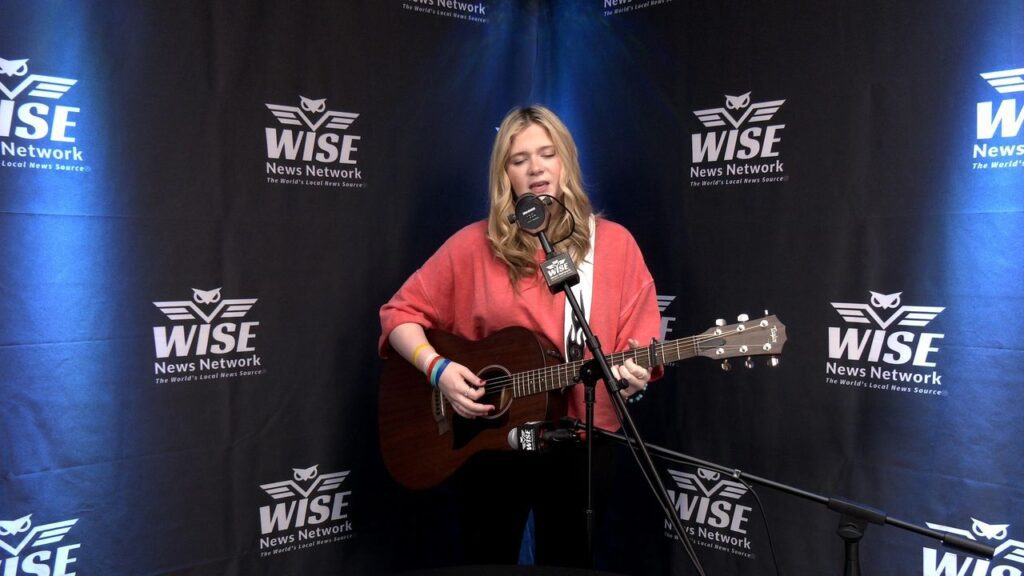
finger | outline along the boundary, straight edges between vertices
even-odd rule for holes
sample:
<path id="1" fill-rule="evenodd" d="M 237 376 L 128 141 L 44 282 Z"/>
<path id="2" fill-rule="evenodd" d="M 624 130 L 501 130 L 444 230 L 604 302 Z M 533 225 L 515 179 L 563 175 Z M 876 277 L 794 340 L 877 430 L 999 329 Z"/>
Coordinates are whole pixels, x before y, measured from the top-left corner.
<path id="1" fill-rule="evenodd" d="M 463 396 L 467 401 L 466 406 L 469 410 L 478 415 L 487 415 L 495 409 L 493 405 L 478 402 L 487 394 L 484 380 L 480 380 L 479 386 L 474 386 L 467 382 L 466 387 L 463 392 Z"/>
<path id="2" fill-rule="evenodd" d="M 637 348 L 640 346 L 640 342 L 638 340 L 631 338 L 628 339 L 628 344 L 630 348 Z"/>
<path id="3" fill-rule="evenodd" d="M 493 409 L 492 405 L 479 404 L 470 400 L 465 404 L 463 406 L 466 411 L 474 416 L 487 416 Z"/>
<path id="4" fill-rule="evenodd" d="M 480 399 L 487 394 L 484 381 L 481 380 L 479 384 L 473 384 L 467 381 L 467 387 L 466 392 L 468 398 L 475 401 Z"/>
<path id="5" fill-rule="evenodd" d="M 611 366 L 611 371 L 613 376 L 618 380 L 622 379 L 626 371 L 622 369 L 622 365 L 616 365 Z"/>
<path id="6" fill-rule="evenodd" d="M 459 365 L 457 374 L 462 381 L 456 388 L 457 393 L 472 403 L 486 395 L 485 381 L 463 365 Z"/>
<path id="7" fill-rule="evenodd" d="M 465 418 L 472 419 L 481 416 L 485 416 L 489 414 L 493 407 L 489 405 L 478 404 L 473 401 L 464 394 L 450 399 L 452 405 L 458 414 Z"/>
<path id="8" fill-rule="evenodd" d="M 470 387 L 473 388 L 480 386 L 484 382 L 474 372 L 462 364 L 452 365 L 455 369 L 454 371 L 460 380 Z"/>
<path id="9" fill-rule="evenodd" d="M 617 380 L 624 381 L 626 382 L 626 386 L 620 389 L 619 393 L 623 398 L 627 398 L 629 395 L 631 390 L 634 386 L 630 380 L 628 371 L 624 366 L 618 365 L 613 365 L 611 369 L 613 374 Z"/>
<path id="10" fill-rule="evenodd" d="M 642 387 L 642 382 L 630 373 L 623 371 L 624 373 L 622 379 L 627 385 L 627 389 L 630 394 L 634 393 L 637 390 Z"/>
<path id="11" fill-rule="evenodd" d="M 459 416 L 464 418 L 471 419 L 475 417 L 468 412 L 461 404 L 456 403 L 452 403 L 453 408 Z"/>
<path id="12" fill-rule="evenodd" d="M 625 361 L 624 364 L 627 370 L 631 375 L 642 383 L 649 379 L 650 375 L 648 370 L 635 363 L 634 359 L 630 358 Z"/>
<path id="13" fill-rule="evenodd" d="M 444 395 L 454 411 L 458 415 L 465 418 L 474 417 L 467 408 L 467 403 L 473 402 L 467 399 L 468 388 L 462 382 L 454 383 L 447 381 L 447 378 L 442 378 L 442 382 L 439 386 L 442 390 Z"/>
<path id="14" fill-rule="evenodd" d="M 622 378 L 633 384 L 636 379 L 638 379 L 638 367 L 632 359 L 628 359 L 623 363 L 623 368 L 620 372 Z"/>
<path id="15" fill-rule="evenodd" d="M 470 386 L 475 387 L 480 387 L 484 385 L 484 380 L 467 368 L 463 367 L 463 371 L 462 374 L 464 379 Z"/>
<path id="16" fill-rule="evenodd" d="M 477 401 L 484 396 L 486 392 L 483 388 L 476 388 L 468 386 L 463 389 L 461 394 L 464 401 L 464 405 L 475 410 L 478 406 L 486 406 L 477 402 Z"/>
<path id="17" fill-rule="evenodd" d="M 487 394 L 483 387 L 484 381 L 463 365 L 453 363 L 441 378 L 442 388 L 446 390 L 452 403 L 459 403 L 458 400 L 477 400 Z"/>
<path id="18" fill-rule="evenodd" d="M 469 413 L 479 416 L 484 416 L 490 413 L 495 409 L 493 405 L 479 403 L 476 401 L 486 395 L 486 390 L 483 385 L 483 381 L 480 381 L 482 386 L 476 387 L 467 382 L 462 389 L 461 396 L 459 404 Z"/>
<path id="19" fill-rule="evenodd" d="M 650 374 L 648 370 L 640 366 L 636 366 L 636 368 L 630 372 L 642 385 L 646 383 L 650 379 Z"/>

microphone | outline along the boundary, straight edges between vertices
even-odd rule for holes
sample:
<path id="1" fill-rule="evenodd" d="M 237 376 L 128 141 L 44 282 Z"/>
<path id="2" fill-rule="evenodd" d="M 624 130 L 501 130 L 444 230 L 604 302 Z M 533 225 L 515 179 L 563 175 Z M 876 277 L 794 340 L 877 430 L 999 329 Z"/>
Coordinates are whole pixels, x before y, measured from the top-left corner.
<path id="1" fill-rule="evenodd" d="M 552 444 L 567 442 L 579 442 L 577 431 L 565 428 L 556 428 L 552 422 L 542 421 L 532 421 L 523 424 L 510 430 L 507 438 L 509 446 L 514 450 L 529 452 L 542 452 L 550 448 Z"/>
<path id="2" fill-rule="evenodd" d="M 547 208 L 554 202 L 550 195 L 538 196 L 532 193 L 524 193 L 516 200 L 514 213 L 507 216 L 509 223 L 518 223 L 519 227 L 526 232 L 536 235 L 546 230 L 550 214 Z"/>
<path id="3" fill-rule="evenodd" d="M 507 216 L 510 224 L 517 223 L 522 231 L 538 236 L 547 258 L 539 267 L 551 292 L 555 293 L 559 291 L 563 285 L 574 286 L 579 282 L 579 275 L 575 264 L 567 253 L 555 253 L 545 233 L 550 216 L 548 208 L 555 200 L 549 195 L 538 196 L 531 193 L 525 193 L 518 197 L 515 206 L 515 213 Z"/>

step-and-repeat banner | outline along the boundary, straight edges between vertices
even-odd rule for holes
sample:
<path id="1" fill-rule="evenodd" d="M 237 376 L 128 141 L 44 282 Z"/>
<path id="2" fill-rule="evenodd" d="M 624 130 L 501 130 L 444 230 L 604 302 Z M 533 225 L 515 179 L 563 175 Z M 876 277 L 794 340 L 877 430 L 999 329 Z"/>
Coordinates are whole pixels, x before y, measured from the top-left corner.
<path id="1" fill-rule="evenodd" d="M 871 526 L 860 547 L 865 574 L 1012 576 L 1024 572 L 1024 511 L 1021 400 L 1024 300 L 1024 5 L 1016 0 L 961 2 L 687 2 L 683 0 L 587 0 L 527 3 L 500 0 L 356 0 L 341 2 L 5 2 L 0 30 L 0 566 L 1 574 L 380 574 L 460 562 L 451 487 L 409 492 L 391 480 L 381 461 L 377 427 L 377 309 L 449 234 L 486 213 L 487 162 L 496 126 L 512 106 L 541 102 L 560 114 L 578 139 L 587 186 L 598 209 L 634 232 L 657 282 L 665 340 L 686 337 L 742 315 L 777 314 L 788 338 L 777 368 L 701 358 L 674 365 L 632 411 L 648 441 L 749 473 L 879 508 L 891 516 L 994 546 L 996 558 L 982 561 L 894 527 Z M 661 475 L 708 574 L 800 574 L 840 573 L 843 556 L 836 512 L 702 467 L 659 460 Z M 598 473 L 614 489 L 597 536 L 597 567 L 627 574 L 691 573 L 687 560 L 627 453 Z"/>

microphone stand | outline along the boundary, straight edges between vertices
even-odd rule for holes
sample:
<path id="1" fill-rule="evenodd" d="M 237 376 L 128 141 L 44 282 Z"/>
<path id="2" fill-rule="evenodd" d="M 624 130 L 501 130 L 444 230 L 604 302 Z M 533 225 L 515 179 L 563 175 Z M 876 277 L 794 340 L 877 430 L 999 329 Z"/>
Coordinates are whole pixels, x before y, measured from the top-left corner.
<path id="1" fill-rule="evenodd" d="M 953 534 L 941 532 L 890 517 L 883 511 L 843 498 L 827 497 L 740 471 L 651 444 L 646 446 L 650 451 L 664 458 L 699 466 L 726 474 L 737 480 L 746 481 L 772 488 L 822 505 L 840 514 L 838 534 L 844 541 L 844 576 L 860 576 L 859 543 L 869 523 L 883 525 L 888 524 L 904 530 L 938 540 L 944 545 L 974 555 L 990 559 L 994 556 L 995 551 L 993 547 Z M 629 446 L 642 445 L 641 441 L 630 439 L 623 435 L 597 429 L 597 434 Z M 580 424 L 577 420 L 569 424 L 577 430 Z"/>
<path id="2" fill-rule="evenodd" d="M 622 398 L 617 392 L 626 386 L 615 378 L 605 357 L 598 339 L 593 333 L 571 288 L 579 279 L 572 261 L 566 254 L 556 254 L 544 231 L 540 230 L 537 234 L 547 259 L 541 268 L 552 292 L 563 291 L 583 332 L 586 345 L 593 355 L 593 359 L 582 366 L 579 376 L 585 387 L 586 437 L 586 471 L 587 477 L 586 512 L 587 550 L 589 563 L 593 563 L 594 518 L 592 484 L 593 473 L 592 466 L 594 432 L 599 429 L 593 427 L 596 382 L 600 379 L 604 380 L 610 397 L 622 419 L 623 427 L 631 437 L 637 439 L 636 445 L 642 456 L 639 460 L 642 468 L 646 467 L 645 474 L 654 480 L 655 494 L 698 573 L 704 576 L 703 569 L 682 526 L 681 520 L 675 512 L 671 500 Z"/>

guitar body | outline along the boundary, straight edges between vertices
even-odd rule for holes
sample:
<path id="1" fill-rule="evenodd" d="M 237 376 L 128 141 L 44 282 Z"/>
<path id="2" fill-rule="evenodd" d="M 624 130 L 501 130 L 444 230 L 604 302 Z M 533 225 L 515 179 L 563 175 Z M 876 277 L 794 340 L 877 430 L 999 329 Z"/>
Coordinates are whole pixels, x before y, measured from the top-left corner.
<path id="1" fill-rule="evenodd" d="M 447 478 L 475 453 L 485 450 L 509 450 L 507 437 L 510 430 L 528 421 L 555 420 L 564 415 L 566 406 L 561 390 L 512 398 L 512 391 L 490 393 L 478 402 L 497 406 L 494 416 L 469 420 L 458 416 L 437 391 L 432 388 L 424 375 L 398 354 L 392 353 L 383 365 L 379 393 L 379 433 L 384 463 L 395 480 L 410 489 L 422 489 L 435 486 Z M 471 341 L 433 329 L 427 332 L 428 339 L 439 354 L 469 368 L 482 378 L 489 381 L 561 363 L 557 349 L 542 337 L 522 328 L 507 328 L 479 341 Z"/>
<path id="2" fill-rule="evenodd" d="M 412 489 L 429 488 L 442 482 L 475 453 L 485 450 L 508 450 L 507 436 L 511 429 L 530 421 L 552 421 L 565 415 L 566 404 L 563 391 L 574 384 L 585 364 L 583 360 L 563 363 L 556 348 L 544 338 L 523 328 L 514 327 L 502 330 L 481 341 L 470 341 L 437 330 L 427 331 L 428 337 L 439 354 L 467 367 L 487 382 L 488 393 L 479 402 L 496 406 L 496 412 L 488 417 L 469 420 L 458 416 L 439 392 L 431 387 L 423 374 L 396 353 L 384 362 L 379 389 L 379 433 L 384 463 L 397 482 Z M 607 355 L 606 359 L 611 365 L 622 364 L 627 358 L 648 369 L 695 357 L 705 357 L 724 362 L 730 358 L 769 355 L 775 362 L 786 341 L 786 328 L 774 315 L 752 320 L 742 314 L 735 325 L 719 323 L 700 334 Z"/>

